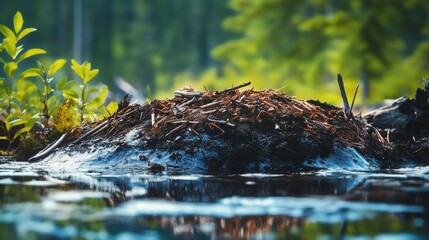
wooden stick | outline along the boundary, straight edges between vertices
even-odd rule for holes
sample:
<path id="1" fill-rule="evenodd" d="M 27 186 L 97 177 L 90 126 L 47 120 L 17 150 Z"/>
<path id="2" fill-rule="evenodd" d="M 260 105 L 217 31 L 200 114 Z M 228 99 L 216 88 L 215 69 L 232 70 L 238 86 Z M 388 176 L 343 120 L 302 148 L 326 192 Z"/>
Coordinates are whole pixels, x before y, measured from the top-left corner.
<path id="1" fill-rule="evenodd" d="M 343 80 L 341 75 L 339 73 L 337 77 L 339 87 L 340 89 L 341 96 L 343 101 L 345 112 L 349 112 L 350 110 L 350 108 L 346 93 L 344 86 Z"/>
<path id="2" fill-rule="evenodd" d="M 359 87 L 359 84 L 358 84 L 355 90 L 354 95 L 350 109 L 350 112 L 348 113 L 352 114 L 352 111 L 354 106 L 355 98 L 356 98 Z"/>
<path id="3" fill-rule="evenodd" d="M 154 126 L 156 122 L 155 121 L 155 114 L 153 111 L 151 114 L 151 125 Z"/>
<path id="4" fill-rule="evenodd" d="M 227 121 L 222 120 L 218 120 L 209 118 L 206 119 L 211 122 L 212 122 L 225 124 L 232 127 L 235 127 L 235 124 L 233 124 Z"/>
<path id="5" fill-rule="evenodd" d="M 244 83 L 235 87 L 229 88 L 230 89 L 226 89 L 220 92 L 221 93 L 225 93 L 227 92 L 236 90 L 243 87 L 247 86 L 251 84 L 251 82 L 247 82 L 245 83 Z"/>
<path id="6" fill-rule="evenodd" d="M 89 131 L 83 135 L 78 139 L 72 142 L 72 144 L 76 144 L 92 136 L 93 136 L 93 134 L 99 130 L 104 128 L 108 125 L 108 121 L 106 121 L 102 123 L 96 127 Z"/>
<path id="7" fill-rule="evenodd" d="M 45 157 L 51 153 L 54 150 L 58 147 L 67 139 L 68 135 L 69 134 L 65 133 L 53 144 L 50 147 L 46 148 L 35 155 L 28 160 L 30 162 L 35 162 Z"/>
<path id="8" fill-rule="evenodd" d="M 214 101 L 210 103 L 200 106 L 199 108 L 203 108 L 201 109 L 206 108 L 217 104 L 221 101 L 216 101 L 218 100 Z"/>
<path id="9" fill-rule="evenodd" d="M 183 124 L 173 129 L 168 133 L 164 136 L 166 137 L 175 132 L 185 127 L 185 125 Z"/>

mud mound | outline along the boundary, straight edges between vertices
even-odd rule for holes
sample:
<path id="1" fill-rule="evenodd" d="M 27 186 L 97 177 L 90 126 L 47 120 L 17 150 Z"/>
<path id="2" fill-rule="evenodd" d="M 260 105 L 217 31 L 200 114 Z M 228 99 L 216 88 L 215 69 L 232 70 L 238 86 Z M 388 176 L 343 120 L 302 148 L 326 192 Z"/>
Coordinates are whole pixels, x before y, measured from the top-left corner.
<path id="1" fill-rule="evenodd" d="M 272 172 L 299 171 L 317 168 L 356 168 L 367 169 L 399 167 L 409 163 L 428 164 L 426 157 L 429 152 L 428 139 L 424 134 L 412 135 L 407 138 L 396 138 L 393 130 L 374 127 L 362 117 L 334 106 L 314 100 L 303 101 L 273 90 L 256 91 L 252 89 L 240 91 L 238 87 L 218 92 L 201 92 L 188 88 L 176 91 L 174 99 L 156 100 L 140 105 L 129 105 L 129 98 L 124 98 L 118 111 L 112 116 L 101 121 L 78 128 L 60 139 L 64 146 L 53 151 L 33 157 L 32 161 L 42 160 L 41 166 L 53 165 L 68 168 L 114 168 L 118 166 L 135 169 L 144 167 L 152 171 L 162 171 L 167 167 L 185 169 L 194 172 L 234 173 L 243 172 Z"/>

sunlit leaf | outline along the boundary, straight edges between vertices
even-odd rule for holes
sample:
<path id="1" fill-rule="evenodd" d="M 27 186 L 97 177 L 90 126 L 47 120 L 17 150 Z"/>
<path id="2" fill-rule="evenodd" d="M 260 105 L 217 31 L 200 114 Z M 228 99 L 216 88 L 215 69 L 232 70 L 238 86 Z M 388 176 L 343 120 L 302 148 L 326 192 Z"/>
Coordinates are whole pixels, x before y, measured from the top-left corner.
<path id="1" fill-rule="evenodd" d="M 30 119 L 26 120 L 26 121 L 24 125 L 24 127 L 17 131 L 13 137 L 13 141 L 14 140 L 23 134 L 30 132 L 36 122 L 34 119 Z"/>
<path id="2" fill-rule="evenodd" d="M 88 72 L 88 73 L 83 80 L 85 85 L 87 83 L 91 80 L 99 73 L 99 70 L 97 69 L 95 69 Z"/>
<path id="3" fill-rule="evenodd" d="M 101 110 L 103 115 L 106 116 L 110 116 L 116 112 L 118 108 L 118 103 L 115 101 L 111 101 L 107 106 L 102 108 Z"/>
<path id="4" fill-rule="evenodd" d="M 3 90 L 7 93 L 11 92 L 10 91 L 10 87 L 8 83 L 3 79 L 0 79 L 0 93 L 2 89 Z"/>
<path id="5" fill-rule="evenodd" d="M 10 62 L 4 65 L 4 71 L 9 78 L 12 78 L 13 77 L 15 73 L 18 68 L 18 67 L 17 63 L 13 62 Z"/>
<path id="6" fill-rule="evenodd" d="M 85 73 L 82 65 L 79 64 L 76 60 L 72 59 L 71 61 L 72 65 L 71 67 L 74 72 L 82 79 L 84 79 L 85 75 Z"/>
<path id="7" fill-rule="evenodd" d="M 74 81 L 68 81 L 64 82 L 64 80 L 61 80 L 59 84 L 57 84 L 57 89 L 61 91 L 66 99 L 72 98 L 74 99 L 78 99 L 80 94 L 80 85 L 78 82 Z"/>
<path id="8" fill-rule="evenodd" d="M 50 115 L 54 115 L 57 111 L 57 108 L 58 110 L 60 104 L 58 100 L 58 97 L 54 95 L 52 95 L 52 96 L 48 98 L 47 103 L 48 108 L 48 112 Z"/>
<path id="9" fill-rule="evenodd" d="M 32 32 L 37 31 L 37 29 L 35 28 L 26 28 L 22 30 L 19 34 L 17 40 L 18 41 L 20 40 L 27 35 Z"/>
<path id="10" fill-rule="evenodd" d="M 21 31 L 24 21 L 21 13 L 19 11 L 15 14 L 14 19 L 14 28 L 16 34 L 17 32 L 17 34 Z"/>
<path id="11" fill-rule="evenodd" d="M 32 56 L 41 54 L 45 54 L 46 52 L 45 50 L 41 49 L 33 48 L 35 49 L 30 49 L 25 52 L 21 55 L 17 61 L 17 63 L 19 63 L 24 60 Z"/>
<path id="12" fill-rule="evenodd" d="M 0 140 L 9 140 L 7 136 L 0 136 Z"/>
<path id="13" fill-rule="evenodd" d="M 100 90 L 98 95 L 96 96 L 87 103 L 87 105 L 95 108 L 99 108 L 100 106 L 104 104 L 105 100 L 107 97 L 109 90 L 108 92 L 108 88 L 105 84 Z"/>
<path id="14" fill-rule="evenodd" d="M 17 55 L 17 53 L 16 42 L 12 40 L 14 39 L 8 38 L 7 38 L 3 40 L 3 44 L 4 48 L 8 54 L 12 59 L 15 59 Z"/>
<path id="15" fill-rule="evenodd" d="M 62 77 L 64 78 L 61 78 L 59 82 L 58 82 L 56 86 L 57 90 L 61 91 L 63 90 L 65 85 L 67 82 L 67 77 Z"/>
<path id="16" fill-rule="evenodd" d="M 48 76 L 52 76 L 59 70 L 63 67 L 66 62 L 66 60 L 64 59 L 59 59 L 54 62 L 54 63 L 50 65 L 48 72 Z"/>
<path id="17" fill-rule="evenodd" d="M 23 79 L 32 77 L 36 77 L 40 76 L 41 72 L 41 70 L 37 68 L 32 68 L 28 69 L 23 72 L 19 75 L 18 79 Z"/>
<path id="18" fill-rule="evenodd" d="M 13 40 L 14 43 L 16 43 L 16 37 L 13 31 L 9 28 L 3 25 L 0 25 L 0 32 L 6 37 L 4 38 L 8 38 L 12 40 Z"/>
<path id="19" fill-rule="evenodd" d="M 44 92 L 45 96 L 49 95 L 50 93 L 54 91 L 49 85 L 44 85 Z"/>

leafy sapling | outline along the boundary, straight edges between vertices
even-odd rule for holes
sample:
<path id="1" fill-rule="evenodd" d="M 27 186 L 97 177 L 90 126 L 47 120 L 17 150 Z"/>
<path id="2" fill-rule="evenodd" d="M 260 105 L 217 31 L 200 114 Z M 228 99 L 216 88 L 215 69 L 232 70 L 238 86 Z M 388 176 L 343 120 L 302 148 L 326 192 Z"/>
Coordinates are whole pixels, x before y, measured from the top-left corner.
<path id="1" fill-rule="evenodd" d="M 8 56 L 9 60 L 8 60 L 0 56 L 0 61 L 3 65 L 3 69 L 6 76 L 5 78 L 1 79 L 0 87 L 4 89 L 3 95 L 2 97 L 6 98 L 6 115 L 10 114 L 13 110 L 12 101 L 13 103 L 13 96 L 12 92 L 14 83 L 17 79 L 15 73 L 19 70 L 19 65 L 22 61 L 31 57 L 35 55 L 47 53 L 43 49 L 35 48 L 30 49 L 24 52 L 22 51 L 24 50 L 23 45 L 18 45 L 21 39 L 28 35 L 28 34 L 37 30 L 34 28 L 28 28 L 22 29 L 24 21 L 21 13 L 17 12 L 14 17 L 14 28 L 13 30 L 3 25 L 0 25 L 0 31 L 3 35 L 5 37 L 2 42 L 1 47 L 5 51 Z"/>

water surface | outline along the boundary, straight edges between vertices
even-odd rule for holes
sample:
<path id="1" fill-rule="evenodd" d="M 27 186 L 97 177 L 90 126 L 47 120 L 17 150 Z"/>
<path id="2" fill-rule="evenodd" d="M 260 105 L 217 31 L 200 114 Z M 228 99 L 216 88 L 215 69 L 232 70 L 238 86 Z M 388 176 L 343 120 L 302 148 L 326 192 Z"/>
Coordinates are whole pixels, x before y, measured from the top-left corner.
<path id="1" fill-rule="evenodd" d="M 165 172 L 156 174 L 149 174 L 145 171 L 100 173 L 95 171 L 49 173 L 42 171 L 31 171 L 24 163 L 2 163 L 0 167 L 0 239 L 287 239 L 423 239 L 429 232 L 428 216 L 429 198 L 429 168 L 413 168 L 393 170 L 388 172 L 327 170 L 297 174 L 247 174 L 220 176 Z"/>

